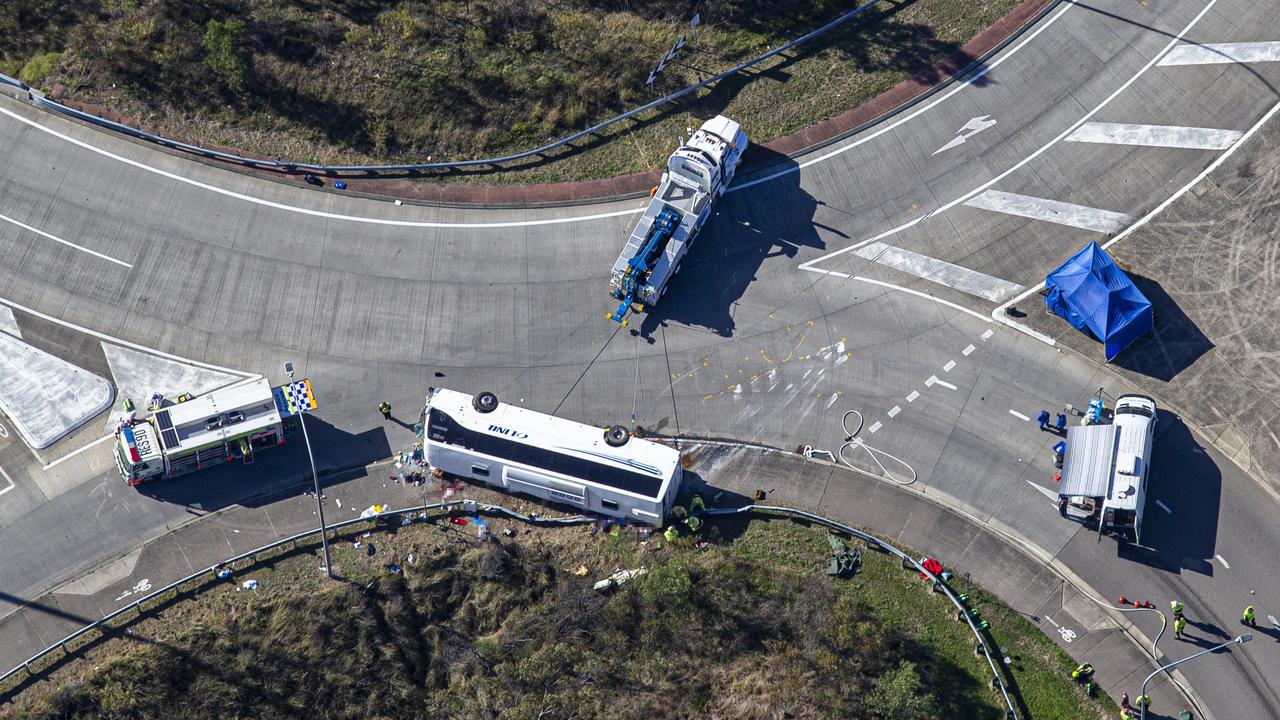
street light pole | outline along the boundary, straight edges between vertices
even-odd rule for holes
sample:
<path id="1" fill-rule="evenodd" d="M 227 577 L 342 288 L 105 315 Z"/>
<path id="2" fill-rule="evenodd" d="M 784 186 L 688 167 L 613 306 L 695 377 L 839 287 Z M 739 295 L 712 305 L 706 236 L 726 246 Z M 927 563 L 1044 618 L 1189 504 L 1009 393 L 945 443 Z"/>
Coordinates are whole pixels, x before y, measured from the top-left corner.
<path id="1" fill-rule="evenodd" d="M 1226 647 L 1232 644 L 1242 644 L 1251 640 L 1253 636 L 1248 632 L 1231 640 L 1211 648 L 1202 651 L 1159 668 L 1145 678 L 1142 684 L 1139 696 L 1141 704 L 1140 720 L 1146 720 L 1147 703 L 1143 700 L 1147 697 L 1145 691 L 1148 682 L 1156 675 L 1169 669 L 1193 659 Z"/>
<path id="2" fill-rule="evenodd" d="M 305 419 L 306 409 L 299 409 L 298 417 L 303 433 L 313 479 L 313 484 L 320 526 L 323 554 L 327 576 L 332 580 L 334 576 L 327 539 L 327 529 L 324 516 L 320 486 L 312 449 L 309 442 L 309 435 L 307 431 Z M 293 368 L 292 363 L 286 362 L 284 367 L 291 384 L 293 379 Z"/>

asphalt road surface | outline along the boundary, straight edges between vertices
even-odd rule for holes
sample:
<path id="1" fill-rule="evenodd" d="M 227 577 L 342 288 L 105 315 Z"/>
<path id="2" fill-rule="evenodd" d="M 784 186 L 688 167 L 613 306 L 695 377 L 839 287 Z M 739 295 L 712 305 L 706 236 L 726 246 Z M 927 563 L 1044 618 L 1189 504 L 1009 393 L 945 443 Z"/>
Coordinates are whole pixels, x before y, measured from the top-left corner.
<path id="1" fill-rule="evenodd" d="M 1106 238 L 1157 207 L 1250 131 L 1277 102 L 1276 9 L 1239 0 L 1177 0 L 1167 3 L 1064 3 L 970 76 L 862 134 L 745 176 L 723 200 L 659 309 L 622 330 L 608 322 L 607 275 L 642 202 L 521 210 L 436 208 L 344 197 L 231 173 L 97 132 L 0 96 L 0 291 L 27 340 L 90 367 L 101 362 L 101 342 L 128 342 L 192 360 L 284 380 L 279 365 L 289 359 L 316 384 L 323 427 L 317 447 L 322 466 L 360 465 L 408 444 L 426 386 L 440 384 L 591 422 L 635 422 L 656 431 L 837 450 L 848 409 L 865 417 L 853 463 L 933 493 L 1048 550 L 1104 594 L 1183 600 L 1203 639 L 1235 633 L 1243 605 L 1280 597 L 1268 549 L 1280 546 L 1276 501 L 1169 414 L 1160 420 L 1146 551 L 1123 550 L 1059 518 L 1048 500 L 1050 439 L 1025 418 L 1071 403 L 1081 407 L 1092 393 L 1139 390 L 1108 371 L 992 322 L 989 314 L 1089 240 Z M 207 479 L 133 496 L 83 454 L 80 474 L 49 480 L 49 456 L 34 460 L 19 447 L 0 445 L 1 468 L 16 465 L 16 490 L 0 497 L 0 583 L 13 603 L 32 596 L 200 510 L 233 502 L 256 488 Z M 1280 697 L 1262 669 L 1280 667 L 1277 638 L 1261 632 L 1241 651 L 1184 666 L 1196 689 L 1220 717 L 1279 718 Z M 270 469 L 284 482 L 301 467 L 287 449 Z M 375 405 L 390 400 L 404 424 L 382 423 Z"/>

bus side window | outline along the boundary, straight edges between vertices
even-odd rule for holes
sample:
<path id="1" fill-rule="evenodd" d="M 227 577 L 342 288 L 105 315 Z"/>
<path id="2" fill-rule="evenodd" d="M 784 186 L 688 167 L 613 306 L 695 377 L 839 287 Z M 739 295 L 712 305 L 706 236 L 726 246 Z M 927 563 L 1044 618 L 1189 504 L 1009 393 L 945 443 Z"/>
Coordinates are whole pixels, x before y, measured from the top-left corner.
<path id="1" fill-rule="evenodd" d="M 619 506 L 618 502 L 612 500 L 606 499 L 601 499 L 601 504 L 603 508 L 611 510 L 618 510 Z"/>
<path id="2" fill-rule="evenodd" d="M 476 475 L 487 477 L 490 475 L 490 471 L 489 466 L 485 465 L 477 464 L 472 464 L 472 473 Z"/>

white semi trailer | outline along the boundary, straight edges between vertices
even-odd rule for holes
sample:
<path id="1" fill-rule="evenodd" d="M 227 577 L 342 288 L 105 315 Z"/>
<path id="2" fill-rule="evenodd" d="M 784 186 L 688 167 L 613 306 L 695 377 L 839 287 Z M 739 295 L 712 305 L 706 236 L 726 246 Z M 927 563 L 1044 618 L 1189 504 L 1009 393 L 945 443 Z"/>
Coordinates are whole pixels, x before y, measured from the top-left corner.
<path id="1" fill-rule="evenodd" d="M 635 227 L 612 269 L 610 283 L 611 294 L 620 304 L 606 317 L 625 326 L 628 313 L 655 306 L 665 293 L 669 283 L 681 268 L 681 262 L 700 229 L 709 217 L 713 203 L 729 186 L 748 143 L 747 136 L 738 123 L 723 116 L 717 116 L 703 124 L 688 141 L 673 153 L 644 213 Z"/>

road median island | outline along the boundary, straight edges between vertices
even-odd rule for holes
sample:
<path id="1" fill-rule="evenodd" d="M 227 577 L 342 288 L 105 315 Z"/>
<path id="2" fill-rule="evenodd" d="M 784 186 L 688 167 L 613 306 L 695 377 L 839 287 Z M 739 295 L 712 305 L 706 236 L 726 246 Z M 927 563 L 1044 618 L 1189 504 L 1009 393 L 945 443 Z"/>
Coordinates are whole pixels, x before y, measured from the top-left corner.
<path id="1" fill-rule="evenodd" d="M 488 157 L 529 149 L 714 74 L 822 25 L 853 7 L 833 4 L 798 10 L 767 3 L 741 3 L 719 14 L 703 13 L 701 26 L 691 31 L 678 12 L 613 13 L 567 5 L 510 4 L 513 17 L 478 20 L 403 6 L 336 19 L 331 11 L 308 17 L 287 4 L 269 11 L 251 2 L 237 26 L 207 10 L 164 24 L 164 10 L 145 2 L 120 6 L 90 23 L 68 8 L 71 30 L 62 41 L 39 29 L 3 51 L 4 71 L 26 76 L 70 106 L 208 147 L 232 147 L 246 156 L 302 162 L 375 164 Z M 733 115 L 759 140 L 778 139 L 778 149 L 791 151 L 822 142 L 902 104 L 984 55 L 1042 10 L 1051 0 L 968 2 L 957 0 L 919 0 L 905 4 L 876 6 L 793 51 L 779 55 L 666 110 L 612 127 L 586 144 L 519 167 L 348 181 L 351 190 L 439 201 L 529 203 L 618 195 L 648 188 L 650 174 L 686 127 L 721 111 Z M 644 84 L 649 48 L 657 61 L 680 33 L 691 39 L 648 91 Z M 84 23 L 134 49 L 112 64 L 86 39 Z M 174 64 L 191 66 L 181 79 L 165 64 L 125 76 L 128 62 L 140 62 L 164 48 L 175 54 Z M 428 63 L 416 45 L 403 57 L 392 52 L 414 40 L 434 40 L 432 53 L 449 55 Z M 598 25 L 590 52 L 572 41 L 584 18 Z M 32 63 L 36 49 L 57 46 L 57 62 Z M 474 69 L 441 79 L 438 70 L 455 64 Z M 482 1 L 464 12 L 480 16 L 494 9 Z M 393 24 L 407 40 L 387 38 Z M 244 77 L 235 81 L 236 58 L 243 64 Z"/>

